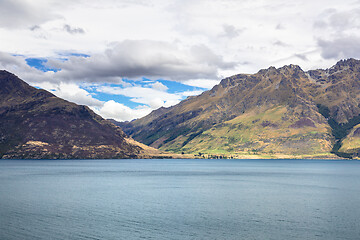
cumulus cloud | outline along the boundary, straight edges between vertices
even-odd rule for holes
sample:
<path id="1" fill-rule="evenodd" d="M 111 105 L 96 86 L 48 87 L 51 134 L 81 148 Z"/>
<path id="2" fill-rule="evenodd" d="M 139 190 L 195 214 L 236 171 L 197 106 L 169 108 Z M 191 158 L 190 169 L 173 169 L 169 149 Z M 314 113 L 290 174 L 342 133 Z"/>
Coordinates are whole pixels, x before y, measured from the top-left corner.
<path id="1" fill-rule="evenodd" d="M 360 37 L 359 31 L 360 27 L 360 8 L 353 7 L 353 8 L 345 10 L 339 10 L 335 8 L 329 8 L 323 11 L 317 18 L 313 25 L 317 35 L 317 47 L 319 48 L 322 58 L 327 59 L 333 59 L 338 60 L 342 58 L 348 58 L 352 57 L 356 58 L 360 57 L 360 49 L 359 45 Z"/>
<path id="2" fill-rule="evenodd" d="M 58 97 L 68 100 L 77 104 L 89 106 L 93 111 L 100 115 L 104 118 L 109 119 L 114 119 L 118 121 L 129 121 L 138 118 L 142 117 L 150 113 L 151 111 L 163 106 L 169 107 L 179 102 L 175 100 L 165 101 L 163 96 L 158 95 L 159 97 L 148 98 L 146 97 L 141 100 L 138 98 L 134 99 L 134 101 L 142 104 L 134 108 L 131 108 L 113 100 L 105 101 L 101 101 L 97 99 L 91 94 L 83 88 L 73 83 L 61 83 L 57 84 L 46 82 L 36 85 L 51 92 Z M 119 94 L 124 92 L 119 91 L 120 87 L 107 87 L 107 91 L 98 91 L 101 92 L 111 92 L 112 94 L 117 93 Z M 190 93 L 185 92 L 184 95 L 191 95 L 191 91 Z M 124 89 L 125 93 L 129 89 Z M 128 95 L 133 96 L 133 93 Z"/>
<path id="3" fill-rule="evenodd" d="M 104 103 L 101 101 L 94 98 L 93 97 L 90 93 L 83 89 L 79 86 L 73 83 L 59 83 L 61 84 L 54 85 L 51 87 L 43 87 L 43 88 L 48 90 L 55 94 L 56 96 L 81 105 L 86 105 L 94 108 L 97 107 L 102 107 Z M 37 85 L 40 86 L 42 85 Z"/>
<path id="4" fill-rule="evenodd" d="M 359 58 L 360 56 L 360 47 L 359 43 L 360 41 L 360 37 L 354 36 L 347 36 L 349 37 L 338 38 L 331 40 L 326 40 L 320 39 L 318 40 L 318 44 L 321 50 L 321 54 L 323 58 L 328 59 L 334 59 L 347 58 L 354 57 Z"/>
<path id="5" fill-rule="evenodd" d="M 44 73 L 37 69 L 28 66 L 24 56 L 0 52 L 0 66 L 20 76 L 28 81 L 37 83 L 50 81 L 54 82 L 103 83 L 123 83 L 122 78 L 137 79 L 141 79 L 145 76 L 148 78 L 163 79 L 186 82 L 190 80 L 220 80 L 219 70 L 233 68 L 236 64 L 232 62 L 227 62 L 220 56 L 211 51 L 209 48 L 203 45 L 197 45 L 183 48 L 174 43 L 144 40 L 127 40 L 120 43 L 117 43 L 107 49 L 103 53 L 90 56 L 67 56 L 59 58 L 49 58 L 45 65 L 50 69 L 62 69 L 57 72 L 48 72 Z M 166 87 L 159 82 L 153 85 L 153 88 L 166 90 Z"/>
<path id="6" fill-rule="evenodd" d="M 207 89 L 211 89 L 213 87 L 217 84 L 219 84 L 220 80 L 216 80 L 202 79 L 191 79 L 189 80 L 183 82 L 183 83 L 190 86 L 198 87 Z"/>
<path id="7" fill-rule="evenodd" d="M 290 45 L 286 43 L 279 40 L 278 40 L 273 43 L 273 44 L 277 46 L 284 47 L 290 47 Z"/>
<path id="8" fill-rule="evenodd" d="M 152 109 L 156 109 L 163 106 L 165 107 L 169 107 L 176 104 L 180 102 L 183 96 L 184 95 L 178 94 L 173 94 L 156 89 L 152 88 L 137 86 L 129 87 L 125 88 L 115 87 L 104 86 L 100 86 L 97 90 L 99 92 L 115 95 L 122 95 L 131 98 L 131 102 L 132 101 L 136 103 L 145 104 L 149 105 Z"/>
<path id="9" fill-rule="evenodd" d="M 96 89 L 97 92 L 100 92 L 115 95 L 121 95 L 126 96 L 131 98 L 131 101 L 142 104 L 135 108 L 130 108 L 120 103 L 116 102 L 112 100 L 105 102 L 101 107 L 97 107 L 93 108 L 96 112 L 105 118 L 110 118 L 114 119 L 118 121 L 127 121 L 142 117 L 148 114 L 153 110 L 157 109 L 161 107 L 169 107 L 174 105 L 180 102 L 183 98 L 200 94 L 202 91 L 197 90 L 193 91 L 187 91 L 176 93 L 168 93 L 164 88 L 160 89 L 153 88 L 154 84 L 158 83 L 161 84 L 160 82 L 157 82 L 147 87 L 136 86 L 123 88 L 119 87 L 101 86 Z"/>
<path id="10" fill-rule="evenodd" d="M 244 31 L 244 29 L 238 29 L 234 26 L 229 24 L 225 24 L 224 23 L 223 28 L 224 33 L 219 36 L 224 36 L 228 38 L 234 38 L 238 36 L 239 36 L 240 33 Z"/>
<path id="11" fill-rule="evenodd" d="M 125 40 L 125 41 L 117 43 L 110 47 L 103 54 L 96 54 L 87 58 L 72 56 L 67 61 L 51 60 L 47 63 L 56 68 L 63 69 L 55 75 L 63 80 L 96 82 L 103 81 L 107 78 L 112 78 L 116 77 L 125 78 L 138 79 L 144 76 L 151 78 L 160 78 L 178 81 L 182 81 L 190 79 L 199 79 L 201 78 L 214 79 L 218 78 L 218 71 L 221 69 L 232 69 L 237 64 L 225 61 L 221 56 L 217 55 L 204 45 L 195 45 L 187 48 L 183 48 L 174 43 L 146 40 Z"/>
<path id="12" fill-rule="evenodd" d="M 84 34 L 85 32 L 85 30 L 81 28 L 75 27 L 73 27 L 67 24 L 66 23 L 63 27 L 63 29 L 67 32 L 71 34 Z"/>
<path id="13" fill-rule="evenodd" d="M 344 31 L 346 31 L 350 29 L 356 29 L 360 28 L 360 8 L 355 8 L 350 10 L 340 11 L 336 9 L 332 8 L 330 8 L 325 10 L 320 14 L 318 18 L 314 23 L 314 27 L 318 29 L 322 29 L 326 28 L 327 30 L 334 31 L 340 33 Z"/>
<path id="14" fill-rule="evenodd" d="M 186 96 L 187 97 L 191 96 L 195 96 L 200 94 L 204 91 L 196 90 L 198 91 L 186 91 L 181 93 L 182 96 Z"/>
<path id="15" fill-rule="evenodd" d="M 43 72 L 27 65 L 24 56 L 16 56 L 6 53 L 0 52 L 0 69 L 6 70 L 15 74 L 30 84 L 42 88 L 51 92 L 56 96 L 81 105 L 86 105 L 105 118 L 112 118 L 121 121 L 132 120 L 132 119 L 141 117 L 151 112 L 152 108 L 148 106 L 144 106 L 132 109 L 114 101 L 101 101 L 96 98 L 78 84 L 68 82 L 54 81 L 54 72 Z"/>
<path id="16" fill-rule="evenodd" d="M 186 97 L 200 94 L 202 91 L 198 90 L 190 91 L 186 91 L 175 93 L 171 93 L 167 92 L 164 88 L 158 89 L 152 87 L 155 85 L 151 85 L 147 87 L 137 86 L 127 87 L 123 88 L 119 87 L 104 86 L 100 86 L 95 90 L 98 92 L 115 95 L 120 95 L 125 96 L 130 98 L 132 102 L 133 102 L 149 106 L 152 110 L 156 109 L 160 107 L 169 107 L 174 105 L 178 103 Z"/>
<path id="17" fill-rule="evenodd" d="M 307 54 L 294 54 L 294 56 L 304 61 L 308 61 L 308 59 L 306 55 Z"/>
<path id="18" fill-rule="evenodd" d="M 275 0 L 270 3 L 261 0 L 247 1 L 224 0 L 204 1 L 176 0 L 172 1 L 150 0 L 105 0 L 100 2 L 93 0 L 43 0 L 39 1 L 21 0 L 0 0 L 0 34 L 1 38 L 0 51 L 7 51 L 13 54 L 0 53 L 0 67 L 9 70 L 33 85 L 49 85 L 54 84 L 53 89 L 58 95 L 76 102 L 91 105 L 98 110 L 104 107 L 105 102 L 101 103 L 94 100 L 93 90 L 84 89 L 85 83 L 91 86 L 107 83 L 123 84 L 120 88 L 130 92 L 125 95 L 150 109 L 160 106 L 168 106 L 179 101 L 188 93 L 171 94 L 165 85 L 156 81 L 126 86 L 123 78 L 144 81 L 143 77 L 150 79 L 162 79 L 178 81 L 191 86 L 210 88 L 219 82 L 221 78 L 240 73 L 252 73 L 272 65 L 279 66 L 291 63 L 300 64 L 304 70 L 315 67 L 330 67 L 334 58 L 358 57 L 359 48 L 355 44 L 360 38 L 360 14 L 359 5 L 352 0 L 295 1 Z M 40 58 L 47 59 L 48 69 L 62 69 L 57 72 L 42 72 L 26 64 L 25 58 Z M 91 56 L 89 57 L 61 55 L 65 53 L 80 52 Z M 109 106 L 120 106 L 115 103 L 108 103 L 103 112 L 110 114 Z M 66 88 L 74 84 L 74 94 L 66 93 Z M 136 115 L 139 111 L 128 111 L 120 107 L 124 113 Z M 173 88 L 176 84 L 167 86 Z"/>
<path id="19" fill-rule="evenodd" d="M 39 70 L 35 68 L 30 67 L 26 62 L 26 57 L 25 56 L 17 55 L 13 55 L 8 53 L 2 52 L 0 52 L 0 68 L 8 71 L 11 72 L 30 83 L 35 82 L 48 82 L 50 78 L 51 80 L 52 78 L 54 73 L 52 72 L 44 72 Z"/>
<path id="20" fill-rule="evenodd" d="M 21 67 L 27 68 L 26 67 L 27 65 L 23 57 L 21 56 L 15 56 L 8 53 L 2 52 L 0 52 L 0 61 L 1 67 L 6 69 L 7 68 L 11 68 L 16 67 L 14 68 Z"/>
<path id="21" fill-rule="evenodd" d="M 111 100 L 106 102 L 105 102 L 103 106 L 102 107 L 98 109 L 94 109 L 95 111 L 96 112 L 102 116 L 107 119 L 114 119 L 118 121 L 129 121 L 138 118 L 142 117 L 150 113 L 153 110 L 149 107 L 145 106 L 141 106 L 134 109 L 132 109 L 120 103 Z"/>
<path id="22" fill-rule="evenodd" d="M 12 0 L 0 0 L 0 27 L 12 29 L 17 28 L 25 28 L 40 24 L 52 19 L 60 17 L 47 9 L 45 9 L 42 5 L 34 3 L 36 1 Z"/>
<path id="23" fill-rule="evenodd" d="M 275 29 L 278 30 L 283 30 L 286 28 L 283 26 L 284 25 L 280 23 L 276 25 Z"/>
<path id="24" fill-rule="evenodd" d="M 130 120 L 141 117 L 160 107 L 169 107 L 178 103 L 183 99 L 188 96 L 200 94 L 203 91 L 188 91 L 173 93 L 168 93 L 168 87 L 158 81 L 149 81 L 149 83 L 142 86 L 136 82 L 127 84 L 120 79 L 117 86 L 107 86 L 87 82 L 63 81 L 64 78 L 58 76 L 58 72 L 44 72 L 32 67 L 28 66 L 24 56 L 18 56 L 0 52 L 0 69 L 5 69 L 17 75 L 32 85 L 40 87 L 51 92 L 59 97 L 78 104 L 90 106 L 97 113 L 106 118 L 113 118 L 122 121 Z M 103 93 L 113 95 L 121 95 L 129 98 L 133 102 L 141 105 L 135 108 L 130 108 L 114 101 L 101 101 L 95 98 L 95 93 Z M 86 59 L 83 57 L 74 57 L 74 59 Z M 91 95 L 89 91 L 94 92 Z M 105 76 L 103 79 L 108 80 Z"/>
<path id="25" fill-rule="evenodd" d="M 35 26 L 31 26 L 29 29 L 32 31 L 40 30 L 42 28 L 38 25 L 34 25 Z"/>
<path id="26" fill-rule="evenodd" d="M 168 87 L 163 84 L 160 82 L 156 82 L 148 85 L 150 86 L 150 87 L 157 90 L 164 91 L 168 90 Z"/>
<path id="27" fill-rule="evenodd" d="M 67 100 L 73 102 L 77 104 L 89 106 L 92 110 L 106 119 L 114 119 L 118 121 L 129 121 L 138 118 L 142 117 L 148 114 L 153 110 L 159 107 L 163 106 L 163 102 L 158 103 L 158 105 L 154 106 L 150 103 L 133 108 L 128 107 L 121 103 L 117 102 L 113 100 L 105 101 L 101 101 L 93 97 L 90 93 L 76 85 L 77 84 L 62 83 L 55 85 L 51 83 L 42 83 L 40 86 L 56 95 L 56 96 Z"/>

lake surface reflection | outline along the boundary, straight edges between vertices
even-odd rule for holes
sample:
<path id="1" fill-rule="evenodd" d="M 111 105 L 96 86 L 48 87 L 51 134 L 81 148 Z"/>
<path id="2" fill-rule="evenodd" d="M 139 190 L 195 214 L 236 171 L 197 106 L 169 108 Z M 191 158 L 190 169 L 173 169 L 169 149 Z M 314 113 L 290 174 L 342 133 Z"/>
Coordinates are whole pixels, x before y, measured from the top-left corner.
<path id="1" fill-rule="evenodd" d="M 245 239 L 360 239 L 360 161 L 297 160 L 12 160 L 0 160 L 0 239 Z"/>

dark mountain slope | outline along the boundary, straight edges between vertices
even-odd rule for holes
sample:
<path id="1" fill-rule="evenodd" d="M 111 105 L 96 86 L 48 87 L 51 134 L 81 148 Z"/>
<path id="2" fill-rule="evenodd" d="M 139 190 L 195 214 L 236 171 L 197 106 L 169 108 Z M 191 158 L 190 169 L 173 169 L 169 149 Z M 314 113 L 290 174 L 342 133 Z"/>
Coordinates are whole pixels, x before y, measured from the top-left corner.
<path id="1" fill-rule="evenodd" d="M 46 91 L 37 89 L 30 86 L 11 73 L 0 70 L 0 157 L 7 158 L 110 158 L 131 158 L 140 156 L 142 148 L 135 144 L 130 144 L 126 135 L 120 128 L 103 119 L 85 106 L 80 106 L 70 102 L 61 99 Z"/>

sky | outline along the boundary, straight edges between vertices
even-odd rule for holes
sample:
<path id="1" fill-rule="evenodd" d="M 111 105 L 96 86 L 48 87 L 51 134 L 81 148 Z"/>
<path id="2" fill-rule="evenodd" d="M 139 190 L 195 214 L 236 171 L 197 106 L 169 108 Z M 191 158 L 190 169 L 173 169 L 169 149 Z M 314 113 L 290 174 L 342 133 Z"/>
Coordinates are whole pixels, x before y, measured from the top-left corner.
<path id="1" fill-rule="evenodd" d="M 255 73 L 262 69 L 272 66 L 279 67 L 290 64 L 297 64 L 304 70 L 332 67 L 339 59 L 352 58 L 360 58 L 360 0 L 354 0 L 295 0 L 195 0 L 32 0 L 0 0 L 0 69 L 12 72 L 31 85 L 48 90 L 57 96 L 82 105 L 86 105 L 105 118 L 110 118 L 120 121 L 128 121 L 145 116 L 159 107 L 169 107 L 190 96 L 197 95 L 219 83 L 222 78 L 241 73 Z"/>

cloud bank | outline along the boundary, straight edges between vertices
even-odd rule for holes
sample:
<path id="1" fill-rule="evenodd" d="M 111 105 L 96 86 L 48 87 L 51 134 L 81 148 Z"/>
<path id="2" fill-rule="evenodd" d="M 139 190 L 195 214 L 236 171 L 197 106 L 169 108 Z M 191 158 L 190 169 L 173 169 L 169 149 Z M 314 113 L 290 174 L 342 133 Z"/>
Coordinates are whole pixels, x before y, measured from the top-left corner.
<path id="1" fill-rule="evenodd" d="M 103 116 L 126 120 L 142 116 L 158 106 L 169 106 L 178 102 L 187 95 L 201 92 L 200 87 L 211 88 L 223 78 L 240 73 L 253 73 L 270 66 L 278 67 L 290 63 L 300 65 L 303 69 L 326 68 L 332 65 L 341 58 L 360 57 L 358 43 L 360 39 L 360 2 L 355 0 L 346 0 L 292 1 L 280 0 L 264 1 L 260 0 L 248 1 L 221 0 L 207 1 L 174 0 L 170 1 L 158 0 L 104 0 L 100 2 L 93 0 L 39 0 L 35 1 L 23 0 L 1 0 L 0 5 L 0 68 L 13 72 L 29 83 L 52 91 L 65 99 L 90 106 Z M 41 70 L 29 66 L 26 59 L 44 59 Z M 165 84 L 158 79 L 175 81 L 195 88 L 188 87 L 177 91 L 178 85 Z M 126 79 L 135 80 L 130 84 Z"/>
<path id="2" fill-rule="evenodd" d="M 110 81 L 116 80 L 116 78 L 125 78 L 138 79 L 145 76 L 149 78 L 160 78 L 178 81 L 183 81 L 191 79 L 219 79 L 218 72 L 222 69 L 230 69 L 235 67 L 237 63 L 231 62 L 226 62 L 221 56 L 217 55 L 204 45 L 196 45 L 185 48 L 181 48 L 175 43 L 170 43 L 158 41 L 142 40 L 126 40 L 122 42 L 115 43 L 100 54 L 96 54 L 89 57 L 71 57 L 66 61 L 53 59 L 49 61 L 48 66 L 62 69 L 56 76 L 64 81 L 85 81 L 89 82 Z"/>

